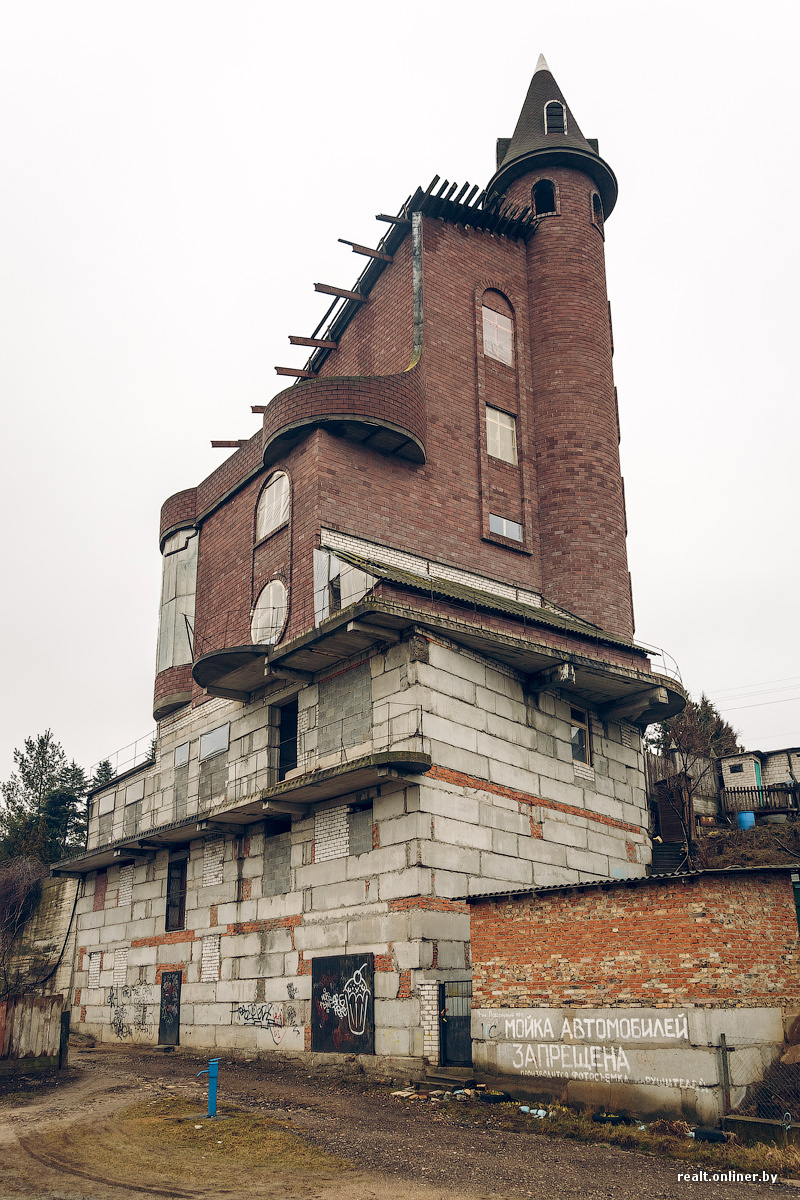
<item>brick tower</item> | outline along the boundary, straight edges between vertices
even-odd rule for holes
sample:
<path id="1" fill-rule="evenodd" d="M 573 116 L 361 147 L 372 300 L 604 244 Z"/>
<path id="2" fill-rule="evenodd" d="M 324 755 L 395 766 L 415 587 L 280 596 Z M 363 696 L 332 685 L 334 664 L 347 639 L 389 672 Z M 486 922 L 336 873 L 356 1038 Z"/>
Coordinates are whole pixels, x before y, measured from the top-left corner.
<path id="1" fill-rule="evenodd" d="M 154 710 L 158 725 L 155 755 L 92 795 L 88 850 L 59 869 L 87 875 L 78 928 L 81 1023 L 99 1037 L 188 1042 L 246 1053 L 281 1050 L 360 1054 L 410 1063 L 469 1061 L 469 1034 L 455 1010 L 470 992 L 471 968 L 466 895 L 646 873 L 651 854 L 641 741 L 643 725 L 681 710 L 684 692 L 633 641 L 603 250 L 604 222 L 617 197 L 614 175 L 582 132 L 541 59 L 512 139 L 499 142 L 498 168 L 486 190 L 437 179 L 408 197 L 375 248 L 348 243 L 367 263 L 353 287 L 315 284 L 331 305 L 312 335 L 289 338 L 311 351 L 304 368 L 276 368 L 294 382 L 259 410 L 264 426 L 250 438 L 221 442 L 235 451 L 208 479 L 167 499 L 160 524 L 164 568 Z M 437 1014 L 452 1001 L 451 1022 L 440 1027 Z"/>
<path id="2" fill-rule="evenodd" d="M 625 543 L 626 528 L 618 449 L 619 429 L 612 370 L 613 343 L 604 264 L 604 221 L 615 205 L 618 187 L 613 172 L 599 156 L 597 142 L 586 141 L 542 55 L 539 60 L 512 139 L 498 141 L 498 168 L 487 191 L 514 204 L 530 204 L 540 221 L 527 253 L 532 392 L 543 592 L 576 613 L 624 636 L 633 635 L 632 606 Z"/>

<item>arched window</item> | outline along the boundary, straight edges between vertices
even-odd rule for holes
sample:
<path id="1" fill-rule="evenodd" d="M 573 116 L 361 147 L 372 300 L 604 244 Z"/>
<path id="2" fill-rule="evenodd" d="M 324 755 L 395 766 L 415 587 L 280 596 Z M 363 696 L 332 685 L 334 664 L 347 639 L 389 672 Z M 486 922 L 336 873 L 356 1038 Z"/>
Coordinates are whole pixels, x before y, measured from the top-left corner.
<path id="1" fill-rule="evenodd" d="M 594 224 L 603 232 L 604 224 L 604 218 L 602 202 L 600 196 L 596 193 L 592 193 L 592 219 Z"/>
<path id="2" fill-rule="evenodd" d="M 556 213 L 555 185 L 549 179 L 541 179 L 532 188 L 532 205 L 535 216 L 552 215 Z"/>
<path id="3" fill-rule="evenodd" d="M 282 472 L 275 472 L 262 492 L 258 502 L 256 522 L 256 541 L 259 542 L 288 522 L 290 514 L 290 489 L 288 477 Z"/>
<path id="4" fill-rule="evenodd" d="M 567 134 L 567 129 L 566 111 L 563 104 L 559 101 L 554 100 L 547 103 L 544 108 L 545 130 L 546 134 L 554 133 Z"/>
<path id="5" fill-rule="evenodd" d="M 484 293 L 482 306 L 483 350 L 485 355 L 510 366 L 514 366 L 514 333 L 513 310 L 504 296 L 498 291 L 488 290 Z"/>
<path id="6" fill-rule="evenodd" d="M 272 645 L 279 641 L 286 622 L 288 599 L 287 589 L 281 580 L 273 578 L 262 590 L 255 605 L 251 622 L 251 637 L 253 645 Z"/>

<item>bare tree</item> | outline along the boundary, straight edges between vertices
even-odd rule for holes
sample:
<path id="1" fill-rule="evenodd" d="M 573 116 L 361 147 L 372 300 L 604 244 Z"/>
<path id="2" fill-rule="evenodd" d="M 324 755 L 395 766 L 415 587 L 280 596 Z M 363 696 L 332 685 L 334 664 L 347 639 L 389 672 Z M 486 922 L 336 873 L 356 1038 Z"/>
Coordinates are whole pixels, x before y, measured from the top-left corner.
<path id="1" fill-rule="evenodd" d="M 0 999 L 29 990 L 40 983 L 50 964 L 50 955 L 42 952 L 28 951 L 22 944 L 25 925 L 34 912 L 40 898 L 42 881 L 49 871 L 42 863 L 32 859 L 16 859 L 0 865 Z"/>
<path id="2" fill-rule="evenodd" d="M 722 716 L 704 693 L 698 702 L 689 700 L 685 709 L 675 717 L 651 727 L 645 740 L 648 750 L 665 761 L 658 773 L 661 777 L 657 784 L 658 795 L 665 801 L 678 820 L 682 828 L 688 856 L 692 857 L 694 844 L 694 796 L 716 777 L 718 759 L 725 755 L 739 752 L 738 733 Z"/>

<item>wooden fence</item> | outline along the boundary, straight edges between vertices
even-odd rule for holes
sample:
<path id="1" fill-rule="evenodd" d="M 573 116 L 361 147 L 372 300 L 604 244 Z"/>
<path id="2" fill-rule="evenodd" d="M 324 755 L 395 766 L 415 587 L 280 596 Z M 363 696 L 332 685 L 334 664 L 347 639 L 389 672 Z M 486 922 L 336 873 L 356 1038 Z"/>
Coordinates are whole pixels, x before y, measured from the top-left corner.
<path id="1" fill-rule="evenodd" d="M 54 1070 L 58 1068 L 62 1035 L 63 996 L 21 995 L 0 1002 L 0 1074 L 19 1073 Z"/>

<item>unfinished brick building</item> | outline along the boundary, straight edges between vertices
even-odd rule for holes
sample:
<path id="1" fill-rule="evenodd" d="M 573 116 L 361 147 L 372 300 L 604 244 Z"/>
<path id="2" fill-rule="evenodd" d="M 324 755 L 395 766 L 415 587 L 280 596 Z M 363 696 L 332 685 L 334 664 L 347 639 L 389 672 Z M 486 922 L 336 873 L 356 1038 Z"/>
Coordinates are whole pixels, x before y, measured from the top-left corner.
<path id="1" fill-rule="evenodd" d="M 352 245 L 368 262 L 352 290 L 316 284 L 333 302 L 313 336 L 289 339 L 311 350 L 306 368 L 263 409 L 263 428 L 201 484 L 171 496 L 162 509 L 163 588 L 154 709 L 158 727 L 155 759 L 93 794 L 87 852 L 60 867 L 87 876 L 79 911 L 75 1022 L 95 1035 L 253 1051 L 277 1049 L 457 1061 L 469 1054 L 454 1035 L 440 1043 L 438 1013 L 453 991 L 468 994 L 472 970 L 465 894 L 506 887 L 565 883 L 645 873 L 651 856 L 639 731 L 683 707 L 683 691 L 634 642 L 610 323 L 604 268 L 604 224 L 618 196 L 615 175 L 582 133 L 544 60 L 540 60 L 512 138 L 498 141 L 497 170 L 485 190 L 437 181 L 407 199 L 376 249 Z"/>

